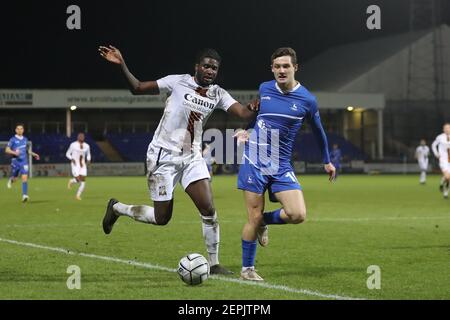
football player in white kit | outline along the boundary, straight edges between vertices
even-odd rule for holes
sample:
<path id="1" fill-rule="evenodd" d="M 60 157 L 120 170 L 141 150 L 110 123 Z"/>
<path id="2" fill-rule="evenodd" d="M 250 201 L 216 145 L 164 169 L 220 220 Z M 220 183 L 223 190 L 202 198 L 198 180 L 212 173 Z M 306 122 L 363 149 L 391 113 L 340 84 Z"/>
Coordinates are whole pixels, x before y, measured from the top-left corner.
<path id="1" fill-rule="evenodd" d="M 415 158 L 417 159 L 420 170 L 420 177 L 419 181 L 421 185 L 426 183 L 426 174 L 428 167 L 430 150 L 428 146 L 426 145 L 426 141 L 423 139 L 421 139 L 420 144 L 416 149 L 415 154 Z"/>
<path id="2" fill-rule="evenodd" d="M 450 123 L 445 123 L 443 127 L 443 133 L 437 136 L 435 140 L 432 145 L 432 151 L 435 156 L 439 161 L 439 165 L 443 175 L 441 181 L 439 188 L 443 195 L 446 200 L 448 197 L 450 186 Z"/>
<path id="3" fill-rule="evenodd" d="M 116 220 L 121 216 L 128 216 L 137 221 L 157 225 L 166 225 L 172 217 L 173 205 L 173 192 L 178 181 L 193 201 L 200 213 L 202 221 L 202 230 L 207 250 L 211 274 L 231 274 L 231 271 L 219 264 L 219 246 L 220 234 L 216 211 L 213 201 L 209 172 L 201 151 L 202 128 L 214 109 L 221 109 L 245 119 L 253 119 L 256 115 L 257 103 L 250 103 L 245 107 L 232 98 L 229 93 L 214 83 L 219 69 L 221 58 L 214 49 L 205 49 L 197 56 L 194 76 L 188 74 L 170 75 L 155 81 L 141 82 L 130 73 L 119 50 L 113 46 L 105 47 L 99 47 L 100 55 L 110 62 L 119 65 L 127 79 L 132 94 L 168 95 L 163 115 L 147 151 L 147 178 L 150 195 L 155 207 L 143 205 L 127 205 L 115 199 L 109 200 L 103 222 L 103 229 L 106 234 L 110 233 Z"/>
<path id="4" fill-rule="evenodd" d="M 87 173 L 87 164 L 91 163 L 91 159 L 90 146 L 85 142 L 85 137 L 84 133 L 79 133 L 77 137 L 77 141 L 73 142 L 69 147 L 66 153 L 66 157 L 71 161 L 71 169 L 73 178 L 69 180 L 68 185 L 69 190 L 74 183 L 79 183 L 80 185 L 77 192 L 76 197 L 77 200 L 81 200 L 81 195 L 85 188 Z"/>

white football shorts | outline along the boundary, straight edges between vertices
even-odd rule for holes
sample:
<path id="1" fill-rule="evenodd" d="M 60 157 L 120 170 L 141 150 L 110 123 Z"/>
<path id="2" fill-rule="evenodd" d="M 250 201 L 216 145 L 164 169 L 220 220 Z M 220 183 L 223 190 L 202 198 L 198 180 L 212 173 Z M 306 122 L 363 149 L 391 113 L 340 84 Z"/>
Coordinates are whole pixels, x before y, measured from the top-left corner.
<path id="1" fill-rule="evenodd" d="M 173 192 L 178 182 L 180 182 L 184 190 L 193 182 L 204 179 L 210 179 L 210 175 L 205 161 L 200 153 L 195 157 L 191 154 L 187 155 L 177 155 L 166 149 L 150 145 L 147 152 L 147 179 L 150 196 L 153 201 L 167 201 L 173 199 Z"/>
<path id="2" fill-rule="evenodd" d="M 428 160 L 428 159 L 424 160 L 419 160 L 418 163 L 421 171 L 427 171 L 429 161 Z"/>
<path id="3" fill-rule="evenodd" d="M 73 177 L 83 176 L 87 176 L 87 168 L 84 164 L 83 168 L 78 165 L 71 164 L 71 168 Z"/>
<path id="4" fill-rule="evenodd" d="M 450 164 L 448 160 L 447 159 L 447 158 L 442 159 L 444 157 L 441 157 L 441 159 L 439 162 L 440 168 L 442 172 L 446 172 L 450 173 Z"/>

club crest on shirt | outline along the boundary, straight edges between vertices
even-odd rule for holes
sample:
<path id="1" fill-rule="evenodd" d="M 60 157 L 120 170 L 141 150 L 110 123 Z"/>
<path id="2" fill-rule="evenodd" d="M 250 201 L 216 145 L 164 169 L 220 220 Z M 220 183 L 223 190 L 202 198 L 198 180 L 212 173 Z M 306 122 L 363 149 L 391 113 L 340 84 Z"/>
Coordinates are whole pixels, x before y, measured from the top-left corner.
<path id="1" fill-rule="evenodd" d="M 298 111 L 298 108 L 296 104 L 294 102 L 292 106 L 291 105 L 291 110 L 296 111 Z"/>
<path id="2" fill-rule="evenodd" d="M 159 196 L 165 196 L 167 195 L 166 191 L 166 187 L 163 185 L 164 186 L 159 186 Z"/>
<path id="3" fill-rule="evenodd" d="M 260 119 L 261 120 L 258 120 L 257 124 L 260 129 L 265 130 L 267 129 L 264 120 Z"/>
<path id="4" fill-rule="evenodd" d="M 217 91 L 215 87 L 214 86 L 210 88 L 206 91 L 206 97 L 210 98 L 211 99 L 215 99 L 217 95 L 216 91 Z"/>

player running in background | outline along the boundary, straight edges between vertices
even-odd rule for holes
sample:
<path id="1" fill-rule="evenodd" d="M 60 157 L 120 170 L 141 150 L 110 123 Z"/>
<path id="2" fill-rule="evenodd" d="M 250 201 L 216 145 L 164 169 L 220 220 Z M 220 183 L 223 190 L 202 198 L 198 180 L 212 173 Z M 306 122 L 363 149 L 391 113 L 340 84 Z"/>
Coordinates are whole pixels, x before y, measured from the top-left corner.
<path id="1" fill-rule="evenodd" d="M 238 188 L 243 190 L 248 216 L 248 221 L 243 228 L 242 237 L 242 264 L 241 279 L 253 281 L 260 281 L 264 280 L 255 272 L 255 258 L 258 239 L 261 246 L 266 246 L 268 242 L 268 224 L 298 224 L 304 222 L 306 215 L 306 209 L 302 191 L 290 162 L 295 138 L 304 121 L 307 120 L 320 145 L 325 171 L 329 173 L 330 181 L 334 179 L 335 169 L 330 160 L 327 139 L 321 123 L 316 98 L 303 86 L 295 78 L 295 74 L 298 69 L 296 53 L 292 48 L 279 48 L 271 55 L 272 69 L 275 79 L 261 84 L 259 90 L 261 104 L 259 113 L 252 131 L 245 145 L 244 161 L 240 168 L 238 178 Z M 271 212 L 264 212 L 265 196 L 265 190 L 269 190 L 269 200 L 281 202 L 281 208 Z"/>
<path id="2" fill-rule="evenodd" d="M 76 197 L 77 200 L 81 200 L 81 195 L 85 188 L 87 173 L 87 164 L 90 164 L 91 160 L 90 146 L 85 142 L 85 137 L 84 133 L 79 133 L 77 137 L 77 141 L 70 144 L 69 148 L 66 153 L 66 157 L 71 161 L 71 170 L 73 178 L 69 180 L 68 185 L 68 189 L 71 189 L 72 184 L 79 183 L 80 185 L 77 192 Z"/>
<path id="3" fill-rule="evenodd" d="M 444 193 L 444 199 L 445 198 L 449 197 L 448 196 L 449 182 L 446 178 L 444 173 L 447 168 L 450 156 L 446 156 L 445 152 L 447 143 L 448 143 L 450 135 L 450 123 L 445 123 L 443 126 L 443 133 L 437 136 L 432 144 L 431 148 L 434 155 L 439 161 L 439 165 L 442 172 L 442 176 L 439 187 L 440 192 Z M 445 195 L 447 193 L 447 197 Z"/>
<path id="4" fill-rule="evenodd" d="M 214 206 L 209 174 L 201 151 L 202 127 L 215 109 L 221 109 L 246 119 L 251 119 L 255 117 L 256 105 L 250 104 L 245 107 L 232 98 L 229 93 L 214 83 L 220 67 L 221 57 L 214 49 L 205 49 L 198 56 L 195 63 L 195 75 L 184 74 L 167 76 L 156 81 L 141 82 L 130 73 L 119 50 L 111 46 L 99 48 L 101 56 L 107 60 L 118 65 L 127 79 L 133 94 L 144 94 L 157 95 L 161 93 L 169 95 L 163 116 L 148 148 L 147 154 L 148 186 L 154 206 L 138 205 L 129 205 L 119 202 L 115 198 L 109 201 L 103 222 L 103 227 L 106 234 L 110 233 L 116 220 L 121 216 L 129 216 L 137 221 L 157 225 L 165 225 L 171 220 L 174 202 L 173 193 L 178 181 L 193 201 L 200 213 L 202 224 L 203 235 L 206 245 L 211 274 L 228 274 L 233 273 L 219 264 L 219 245 L 220 233 L 216 210 Z"/>
<path id="5" fill-rule="evenodd" d="M 6 153 L 12 156 L 10 177 L 7 183 L 7 187 L 10 189 L 20 173 L 22 182 L 22 202 L 25 202 L 29 200 L 28 191 L 28 176 L 29 172 L 28 153 L 30 153 L 36 160 L 40 159 L 39 155 L 29 150 L 27 146 L 28 140 L 24 135 L 24 125 L 20 123 L 16 125 L 15 130 L 16 135 L 10 139 L 7 146 L 5 150 Z"/>
<path id="6" fill-rule="evenodd" d="M 338 145 L 339 144 L 333 144 L 333 147 L 330 153 L 330 160 L 336 170 L 336 176 L 337 178 L 337 173 L 339 173 L 341 168 L 341 164 L 340 163 L 342 159 L 342 153 Z"/>
<path id="7" fill-rule="evenodd" d="M 425 184 L 426 182 L 426 175 L 428 167 L 430 150 L 426 143 L 425 139 L 421 139 L 420 141 L 420 145 L 416 148 L 415 154 L 415 158 L 417 159 L 420 170 L 421 171 L 419 180 L 420 184 Z"/>

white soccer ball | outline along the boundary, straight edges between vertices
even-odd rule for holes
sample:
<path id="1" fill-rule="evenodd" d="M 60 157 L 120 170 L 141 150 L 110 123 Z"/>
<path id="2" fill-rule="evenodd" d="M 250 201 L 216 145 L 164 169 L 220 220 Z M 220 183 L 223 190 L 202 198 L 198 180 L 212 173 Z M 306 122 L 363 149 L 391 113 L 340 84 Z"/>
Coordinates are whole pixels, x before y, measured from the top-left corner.
<path id="1" fill-rule="evenodd" d="M 207 259 L 203 256 L 197 253 L 192 253 L 185 256 L 180 260 L 177 271 L 180 277 L 186 284 L 191 285 L 197 285 L 202 283 L 208 279 L 210 272 L 210 267 Z"/>

